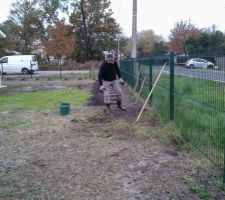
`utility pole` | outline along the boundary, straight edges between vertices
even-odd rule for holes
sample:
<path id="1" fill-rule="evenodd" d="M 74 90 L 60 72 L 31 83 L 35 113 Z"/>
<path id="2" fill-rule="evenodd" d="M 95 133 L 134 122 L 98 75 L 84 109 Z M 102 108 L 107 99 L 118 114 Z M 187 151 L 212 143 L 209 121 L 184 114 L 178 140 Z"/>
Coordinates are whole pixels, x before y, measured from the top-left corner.
<path id="1" fill-rule="evenodd" d="M 117 48 L 117 61 L 119 64 L 120 58 L 120 38 L 118 36 L 118 40 L 117 43 L 118 41 Z"/>
<path id="2" fill-rule="evenodd" d="M 136 48 L 137 44 L 137 0 L 133 0 L 133 10 L 132 25 L 132 47 L 131 58 L 136 58 L 137 50 L 136 51 L 137 47 Z"/>

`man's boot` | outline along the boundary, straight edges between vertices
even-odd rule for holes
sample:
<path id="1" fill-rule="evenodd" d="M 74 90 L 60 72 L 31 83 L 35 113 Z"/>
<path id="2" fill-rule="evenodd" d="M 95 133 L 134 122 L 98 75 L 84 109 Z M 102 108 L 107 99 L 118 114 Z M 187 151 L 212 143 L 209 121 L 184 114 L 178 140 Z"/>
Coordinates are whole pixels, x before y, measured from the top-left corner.
<path id="1" fill-rule="evenodd" d="M 110 104 L 106 104 L 105 113 L 108 114 L 110 113 Z"/>
<path id="2" fill-rule="evenodd" d="M 122 107 L 121 102 L 121 100 L 118 100 L 117 102 L 117 106 L 120 110 L 125 111 L 126 111 L 126 109 Z"/>

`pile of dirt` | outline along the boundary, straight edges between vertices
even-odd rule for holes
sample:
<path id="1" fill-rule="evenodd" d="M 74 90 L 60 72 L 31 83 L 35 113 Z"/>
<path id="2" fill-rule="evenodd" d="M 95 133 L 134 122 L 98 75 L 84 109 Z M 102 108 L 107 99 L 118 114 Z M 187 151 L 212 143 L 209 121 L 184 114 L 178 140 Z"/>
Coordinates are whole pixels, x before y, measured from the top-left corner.
<path id="1" fill-rule="evenodd" d="M 117 116 L 121 116 L 135 120 L 135 116 L 136 118 L 141 109 L 143 104 L 139 100 L 136 104 L 136 97 L 129 91 L 127 86 L 120 85 L 120 86 L 122 90 L 122 94 L 123 102 L 122 100 L 123 105 L 126 109 L 126 111 L 122 111 L 118 109 L 116 105 L 112 105 L 111 108 L 111 115 Z M 89 103 L 87 104 L 90 106 L 101 106 L 104 108 L 105 104 L 104 106 L 103 98 L 104 100 L 103 94 L 99 89 L 99 84 L 97 80 L 93 85 L 92 89 L 91 90 L 93 96 L 91 98 Z"/>
<path id="2" fill-rule="evenodd" d="M 99 89 L 99 84 L 97 80 L 93 85 L 92 89 L 91 90 L 92 96 L 89 103 L 87 104 L 90 106 L 102 106 L 104 105 L 103 98 L 103 94 Z"/>

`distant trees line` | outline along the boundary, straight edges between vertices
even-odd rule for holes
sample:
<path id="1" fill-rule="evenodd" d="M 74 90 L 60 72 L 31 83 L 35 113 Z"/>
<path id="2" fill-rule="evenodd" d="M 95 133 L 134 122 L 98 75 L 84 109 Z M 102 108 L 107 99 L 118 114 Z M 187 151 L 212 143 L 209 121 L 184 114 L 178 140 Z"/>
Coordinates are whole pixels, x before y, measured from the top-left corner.
<path id="1" fill-rule="evenodd" d="M 113 49 L 117 49 L 119 44 L 120 52 L 123 56 L 129 56 L 131 51 L 131 38 L 124 36 L 121 28 L 112 16 L 113 12 L 110 8 L 110 0 L 20 0 L 16 0 L 12 6 L 8 20 L 0 24 L 0 28 L 6 33 L 7 37 L 0 40 L 0 56 L 11 54 L 16 51 L 26 55 L 34 52 L 38 53 L 41 48 L 47 55 L 53 55 L 57 58 L 65 57 L 70 58 L 79 62 L 83 62 L 91 60 L 101 60 L 103 57 L 103 51 Z M 146 30 L 138 33 L 137 46 L 137 56 L 145 56 L 163 54 L 172 51 L 182 54 L 196 49 L 211 48 L 224 45 L 225 41 L 224 33 L 218 30 L 213 26 L 209 28 L 198 29 L 189 21 L 181 20 L 174 25 L 167 41 L 161 36 L 155 34 L 153 30 Z"/>

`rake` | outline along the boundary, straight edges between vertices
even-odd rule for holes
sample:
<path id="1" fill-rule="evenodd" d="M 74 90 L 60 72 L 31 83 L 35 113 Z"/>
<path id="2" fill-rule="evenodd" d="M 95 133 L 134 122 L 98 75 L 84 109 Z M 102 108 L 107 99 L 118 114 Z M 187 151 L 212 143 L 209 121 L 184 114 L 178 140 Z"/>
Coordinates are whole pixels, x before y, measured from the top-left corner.
<path id="1" fill-rule="evenodd" d="M 139 120 L 141 115 L 142 115 L 144 109 L 152 93 L 160 77 L 166 65 L 166 63 L 165 63 L 162 68 L 153 86 L 146 99 L 144 105 L 143 105 L 141 110 L 135 122 L 139 122 L 137 121 Z"/>

